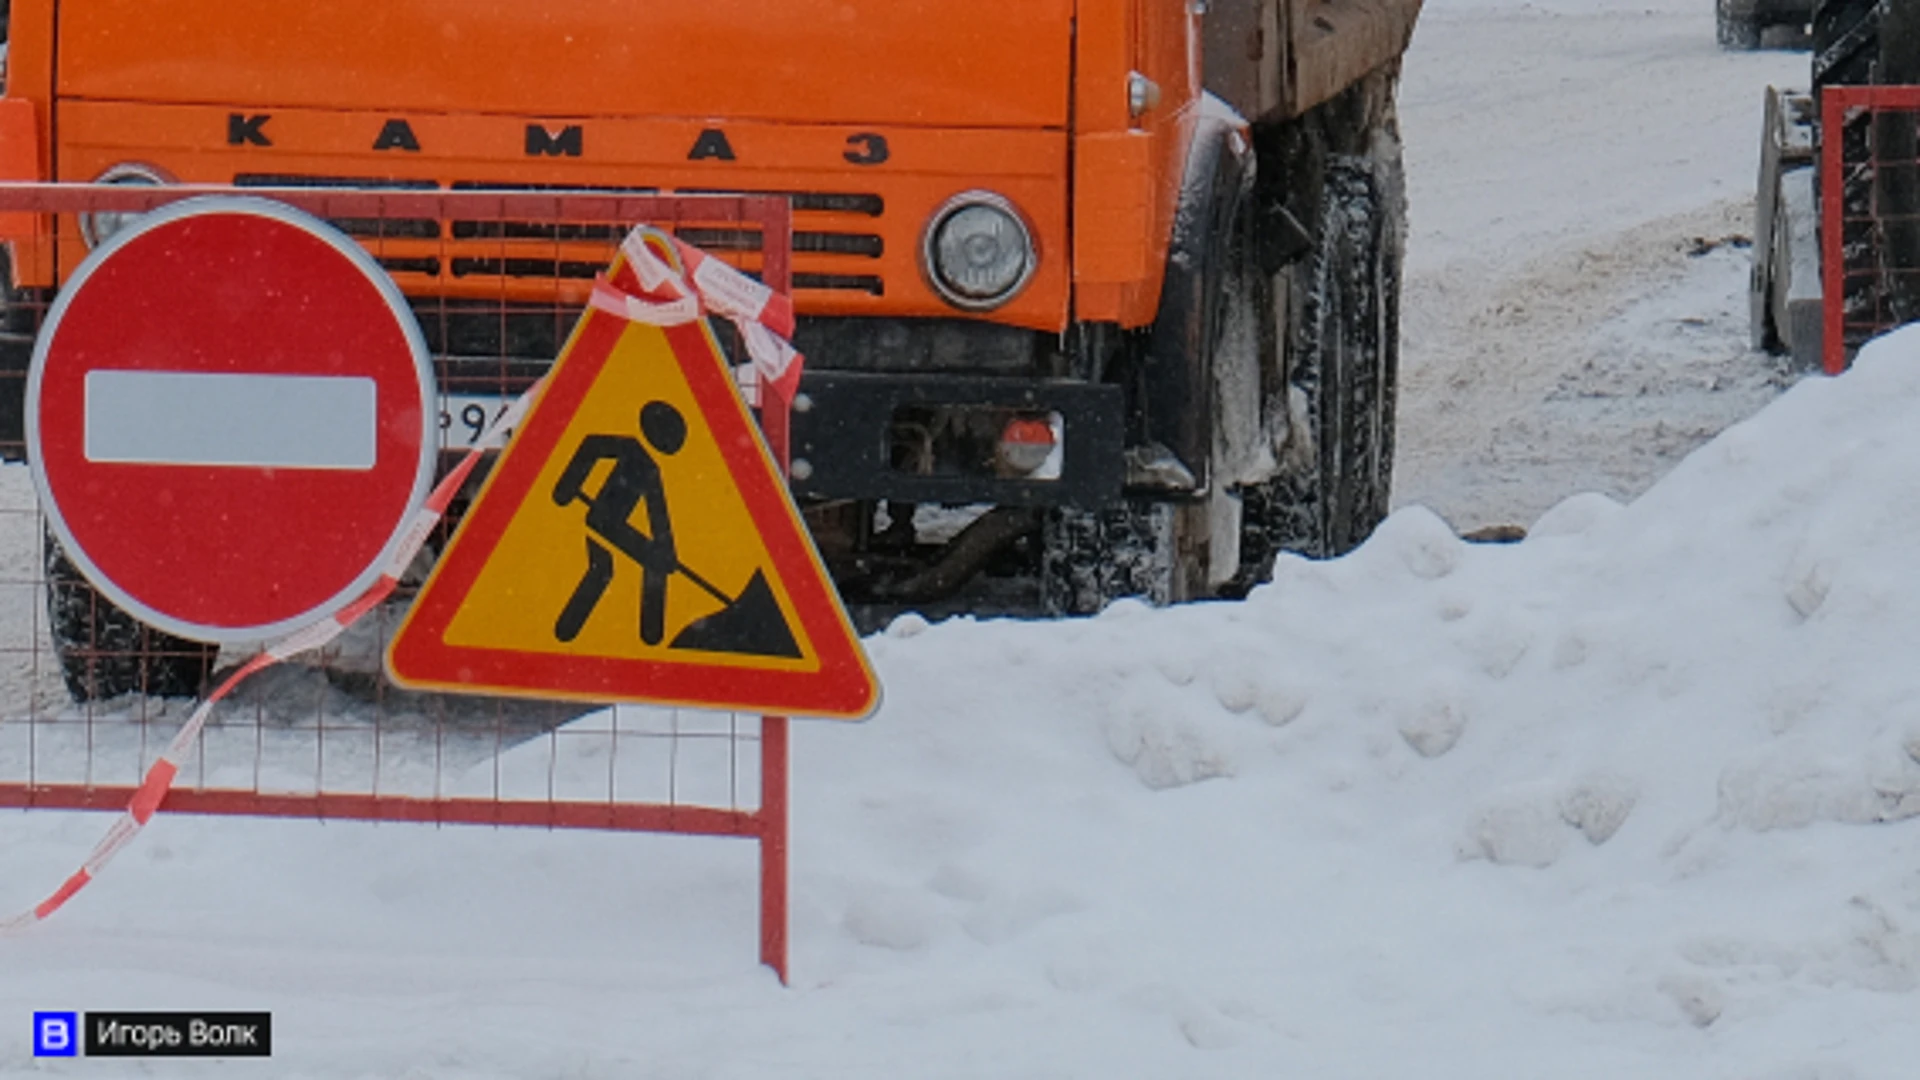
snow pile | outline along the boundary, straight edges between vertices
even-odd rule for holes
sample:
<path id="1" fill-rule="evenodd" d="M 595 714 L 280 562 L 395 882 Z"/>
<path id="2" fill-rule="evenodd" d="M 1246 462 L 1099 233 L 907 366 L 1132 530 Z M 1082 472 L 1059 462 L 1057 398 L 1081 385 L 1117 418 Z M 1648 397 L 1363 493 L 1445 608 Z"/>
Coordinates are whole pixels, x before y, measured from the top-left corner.
<path id="1" fill-rule="evenodd" d="M 1909 1009 L 1920 970 L 1920 830 L 1859 828 L 1920 815 L 1920 674 L 1905 655 L 1920 635 L 1920 582 L 1910 568 L 1920 527 L 1920 331 L 1874 347 L 1849 377 L 1803 384 L 1758 418 L 1729 430 L 1630 508 L 1590 495 L 1561 504 L 1516 548 L 1469 547 L 1423 508 L 1397 513 L 1362 551 L 1332 564 L 1290 560 L 1247 602 L 1153 613 L 1127 604 L 1082 625 L 905 625 L 873 647 L 891 689 L 887 713 L 869 730 L 809 732 L 800 775 L 860 775 L 863 802 L 803 800 L 802 858 L 840 878 L 827 905 L 855 941 L 923 954 L 898 966 L 920 973 L 998 953 L 1009 977 L 1117 1011 L 1131 1036 L 1156 1012 L 1167 1034 L 1234 1060 L 1176 1066 L 1186 1075 L 1307 1064 L 1319 1075 L 1464 1075 L 1484 1050 L 1506 1075 L 1695 1075 L 1710 1060 L 1741 1076 L 1879 1075 L 1905 1037 L 1871 1019 Z M 810 933 L 809 965 L 886 967 L 844 957 Z"/>
<path id="2" fill-rule="evenodd" d="M 160 818 L 108 876 L 33 937 L 1 944 L 0 997 L 21 1028 L 0 1044 L 0 1073 L 28 1070 L 25 1013 L 32 1008 L 274 1008 L 280 1076 L 1417 1076 L 1858 1078 L 1908 1076 L 1920 962 L 1920 789 L 1920 586 L 1910 568 L 1920 525 L 1920 330 L 1875 345 L 1846 378 L 1804 382 L 1757 418 L 1729 430 L 1632 506 L 1583 495 L 1554 508 L 1519 546 L 1466 546 L 1423 508 L 1401 511 L 1352 557 L 1324 565 L 1290 559 L 1246 602 L 1157 611 L 1122 603 L 1096 619 L 1061 624 L 902 620 L 869 643 L 889 696 L 868 725 L 801 724 L 795 762 L 795 988 L 784 992 L 754 968 L 752 847 L 715 840 Z M 0 818 L 13 904 L 64 873 L 105 819 L 17 813 Z M 549 752 L 538 742 L 508 753 L 502 772 Z"/>

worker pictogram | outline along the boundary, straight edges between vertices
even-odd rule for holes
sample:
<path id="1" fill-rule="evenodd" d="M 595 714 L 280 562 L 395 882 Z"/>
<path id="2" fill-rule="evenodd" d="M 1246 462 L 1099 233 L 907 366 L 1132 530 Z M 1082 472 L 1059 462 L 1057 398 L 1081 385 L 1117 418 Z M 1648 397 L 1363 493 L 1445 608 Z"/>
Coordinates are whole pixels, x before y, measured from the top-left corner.
<path id="1" fill-rule="evenodd" d="M 640 570 L 638 636 L 643 643 L 657 647 L 664 639 L 667 591 L 673 575 L 680 574 L 723 606 L 716 614 L 694 622 L 674 636 L 669 647 L 799 658 L 801 654 L 762 571 L 756 568 L 740 596 L 730 596 L 683 562 L 676 551 L 668 501 L 660 465 L 648 450 L 670 457 L 687 442 L 687 421 L 677 408 L 664 401 L 650 401 L 639 411 L 638 425 L 645 438 L 597 433 L 582 440 L 553 491 L 554 502 L 562 508 L 576 502 L 586 505 L 587 565 L 583 577 L 555 624 L 555 638 L 563 643 L 575 640 L 606 594 L 614 576 L 615 550 L 633 562 Z M 589 497 L 583 485 L 602 461 L 612 464 L 597 495 Z M 635 512 L 644 512 L 644 527 L 634 523 Z"/>
<path id="2" fill-rule="evenodd" d="M 550 384 L 517 433 L 396 638 L 388 661 L 396 681 L 423 687 L 610 701 L 640 701 L 849 717 L 869 712 L 878 691 L 857 640 L 704 320 L 652 326 L 590 307 L 552 372 Z M 624 260 L 616 264 L 615 284 L 639 291 Z"/>

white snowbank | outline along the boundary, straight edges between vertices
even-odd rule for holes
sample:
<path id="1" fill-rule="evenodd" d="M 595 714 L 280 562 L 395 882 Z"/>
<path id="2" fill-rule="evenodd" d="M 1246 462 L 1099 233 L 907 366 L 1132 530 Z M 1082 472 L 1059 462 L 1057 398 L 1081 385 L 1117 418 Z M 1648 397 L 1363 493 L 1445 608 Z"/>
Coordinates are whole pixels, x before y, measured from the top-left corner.
<path id="1" fill-rule="evenodd" d="M 802 724 L 795 766 L 796 987 L 784 992 L 753 967 L 753 851 L 727 841 L 162 818 L 110 875 L 32 937 L 0 944 L 0 996 L 20 1033 L 0 1041 L 0 1072 L 28 1070 L 25 1012 L 34 1008 L 275 1008 L 279 1076 L 1136 1076 L 1856 1078 L 1909 1076 L 1920 951 L 1920 676 L 1906 656 L 1920 635 L 1920 584 L 1911 568 L 1920 522 L 1920 330 L 1874 345 L 1845 378 L 1809 381 L 1707 446 L 1636 503 L 1569 499 L 1515 547 L 1463 545 L 1427 510 L 1403 510 L 1354 556 L 1322 565 L 1289 558 L 1249 601 L 1154 612 L 1131 603 L 1071 624 L 907 620 L 869 643 L 889 692 L 883 713 L 867 725 Z M 29 901 L 94 839 L 103 818 L 4 815 L 8 902 Z"/>

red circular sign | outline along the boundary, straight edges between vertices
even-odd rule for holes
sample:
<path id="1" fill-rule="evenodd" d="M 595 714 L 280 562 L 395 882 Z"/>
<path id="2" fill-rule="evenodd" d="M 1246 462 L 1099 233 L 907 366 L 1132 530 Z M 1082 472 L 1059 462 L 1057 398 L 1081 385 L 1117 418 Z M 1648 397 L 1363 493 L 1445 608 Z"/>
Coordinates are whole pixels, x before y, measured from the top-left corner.
<path id="1" fill-rule="evenodd" d="M 211 196 L 174 204 L 133 221 L 85 260 L 57 298 L 37 342 L 27 388 L 27 441 L 35 480 L 55 534 L 94 585 L 145 622 L 187 637 L 213 641 L 256 640 L 309 624 L 354 600 L 378 579 L 431 482 L 435 453 L 429 406 L 434 392 L 430 357 L 404 297 L 366 251 L 320 219 L 266 200 Z"/>

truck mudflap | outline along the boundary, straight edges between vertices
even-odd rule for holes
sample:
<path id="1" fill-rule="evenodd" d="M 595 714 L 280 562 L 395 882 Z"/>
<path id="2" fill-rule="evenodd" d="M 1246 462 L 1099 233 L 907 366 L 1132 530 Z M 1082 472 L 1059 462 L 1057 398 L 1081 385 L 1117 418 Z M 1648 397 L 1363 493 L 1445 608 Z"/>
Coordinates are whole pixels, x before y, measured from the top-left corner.
<path id="1" fill-rule="evenodd" d="M 1122 480 L 1123 393 L 1120 387 L 1063 379 L 918 373 L 908 375 L 809 370 L 802 377 L 792 416 L 793 459 L 789 484 L 796 495 L 814 499 L 883 499 L 936 504 L 991 503 L 1006 507 L 1099 506 L 1119 498 Z M 1030 451 L 1019 441 L 1030 433 L 1037 447 Z M 1037 453 L 1032 461 L 1017 460 L 1020 452 Z"/>
<path id="2" fill-rule="evenodd" d="M 1135 461 L 1157 461 L 1157 469 L 1135 469 L 1127 481 L 1132 487 L 1164 488 L 1170 485 L 1203 490 L 1208 483 L 1213 442 L 1213 348 L 1228 259 L 1240 247 L 1232 242 L 1232 231 L 1253 185 L 1255 161 L 1244 120 L 1219 98 L 1206 94 L 1190 150 L 1166 266 L 1159 310 L 1150 336 L 1137 395 L 1135 433 L 1145 453 L 1135 453 Z"/>

